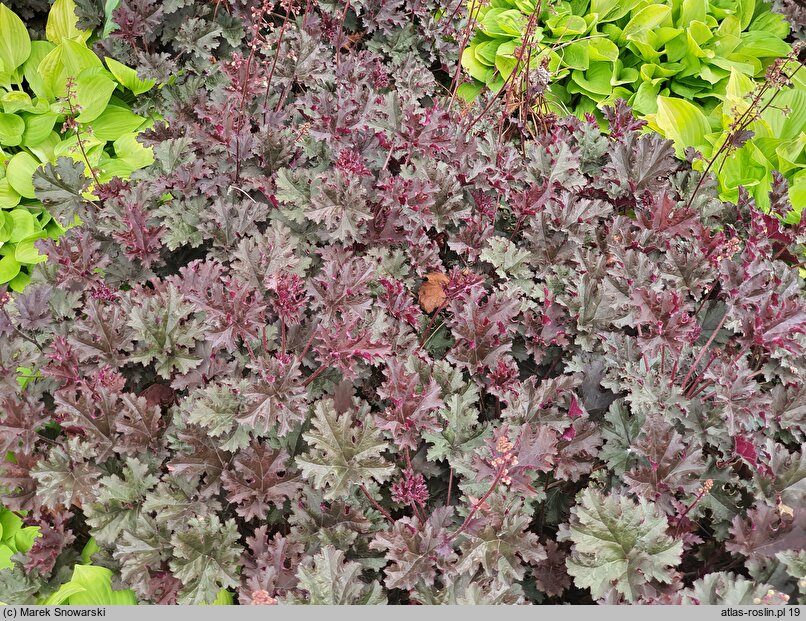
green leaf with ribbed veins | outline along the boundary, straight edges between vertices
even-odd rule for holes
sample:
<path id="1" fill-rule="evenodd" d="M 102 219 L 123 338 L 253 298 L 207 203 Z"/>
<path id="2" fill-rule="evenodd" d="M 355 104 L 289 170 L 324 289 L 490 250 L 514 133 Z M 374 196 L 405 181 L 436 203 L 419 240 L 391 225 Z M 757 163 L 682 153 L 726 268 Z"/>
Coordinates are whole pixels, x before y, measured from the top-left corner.
<path id="1" fill-rule="evenodd" d="M 10 242 L 19 242 L 28 237 L 37 233 L 39 228 L 38 223 L 32 214 L 26 209 L 15 209 L 9 212 L 14 224 L 11 235 L 9 239 Z"/>
<path id="2" fill-rule="evenodd" d="M 605 441 L 603 449 L 598 457 L 605 461 L 616 474 L 622 475 L 636 464 L 639 457 L 632 451 L 631 447 L 641 430 L 645 416 L 633 414 L 622 400 L 617 400 L 611 404 L 602 427 L 602 436 Z"/>
<path id="3" fill-rule="evenodd" d="M 21 117 L 15 114 L 0 113 L 0 144 L 6 147 L 10 147 L 17 146 L 21 143 L 23 134 L 25 130 L 25 123 Z"/>
<path id="4" fill-rule="evenodd" d="M 82 110 L 75 120 L 81 123 L 88 123 L 98 118 L 106 108 L 113 93 L 117 87 L 116 82 L 112 80 L 103 68 L 89 68 L 82 71 L 75 80 L 76 94 L 76 100 Z"/>
<path id="5" fill-rule="evenodd" d="M 46 261 L 47 255 L 41 255 L 35 245 L 36 242 L 47 237 L 47 233 L 43 231 L 29 236 L 18 242 L 15 251 L 15 256 L 16 260 L 25 265 L 34 265 Z"/>
<path id="6" fill-rule="evenodd" d="M 700 605 L 736 606 L 757 604 L 757 600 L 765 596 L 771 588 L 769 585 L 751 582 L 744 577 L 727 572 L 718 572 L 709 574 L 694 582 L 691 588 L 684 590 L 685 602 Z"/>
<path id="7" fill-rule="evenodd" d="M 32 178 L 39 166 L 39 162 L 27 152 L 18 152 L 11 157 L 6 169 L 6 178 L 12 189 L 24 197 L 29 198 L 35 198 L 34 188 L 32 184 Z"/>
<path id="8" fill-rule="evenodd" d="M 12 11 L 0 2 L 0 63 L 4 72 L 11 73 L 27 59 L 31 51 L 31 41 L 27 30 L 21 19 Z"/>
<path id="9" fill-rule="evenodd" d="M 108 68 L 118 82 L 130 90 L 136 95 L 149 91 L 155 84 L 155 80 L 151 79 L 143 81 L 138 78 L 136 70 L 128 67 L 117 61 L 111 58 L 107 57 L 105 61 Z"/>
<path id="10" fill-rule="evenodd" d="M 302 437 L 312 446 L 308 451 L 297 458 L 296 462 L 304 477 L 310 480 L 317 489 L 324 490 L 324 499 L 331 500 L 346 497 L 353 486 L 370 484 L 373 480 L 383 482 L 395 468 L 380 456 L 389 447 L 367 415 L 368 407 L 362 407 L 357 416 L 351 411 L 338 415 L 332 399 L 325 399 L 316 404 L 311 430 Z M 356 420 L 362 423 L 360 427 L 355 424 Z"/>
<path id="11" fill-rule="evenodd" d="M 486 83 L 492 76 L 494 72 L 493 67 L 485 65 L 477 60 L 473 48 L 469 46 L 464 51 L 461 58 L 461 63 L 464 69 L 475 79 L 481 82 Z"/>
<path id="12" fill-rule="evenodd" d="M 313 557 L 312 565 L 299 567 L 297 574 L 299 581 L 298 588 L 308 592 L 308 598 L 291 598 L 291 603 L 301 603 L 317 605 L 380 605 L 388 603 L 379 582 L 375 581 L 368 584 L 360 580 L 362 567 L 359 563 L 346 560 L 343 552 L 328 544 Z"/>
<path id="13" fill-rule="evenodd" d="M 474 404 L 478 393 L 473 392 L 469 395 L 460 395 L 454 394 L 445 400 L 445 408 L 439 411 L 439 418 L 444 421 L 442 430 L 438 432 L 423 432 L 423 439 L 432 445 L 428 449 L 427 455 L 429 460 L 447 460 L 456 473 L 466 476 L 473 476 L 475 472 L 471 466 L 472 455 L 477 448 L 483 445 L 486 438 L 490 432 L 489 426 L 478 422 L 478 411 Z"/>
<path id="14" fill-rule="evenodd" d="M 0 285 L 9 282 L 19 274 L 21 266 L 14 256 L 10 255 L 0 258 Z"/>
<path id="15" fill-rule="evenodd" d="M 673 579 L 674 569 L 680 561 L 683 547 L 682 541 L 673 539 L 666 532 L 669 526 L 666 516 L 652 503 L 642 499 L 637 503 L 628 497 L 617 494 L 605 495 L 589 486 L 577 496 L 577 505 L 573 508 L 570 522 L 558 535 L 558 540 L 570 540 L 573 544 L 571 555 L 567 558 L 567 569 L 578 588 L 589 588 L 594 599 L 602 598 L 612 587 L 630 602 L 637 600 L 640 587 L 652 581 L 668 583 Z"/>
<path id="16" fill-rule="evenodd" d="M 239 584 L 237 574 L 242 546 L 237 543 L 240 537 L 234 520 L 229 520 L 222 524 L 217 515 L 213 515 L 203 518 L 192 518 L 188 522 L 186 531 L 173 534 L 171 541 L 174 557 L 170 562 L 172 574 L 184 584 L 177 598 L 177 603 L 191 605 L 209 604 L 215 601 L 221 589 L 236 588 Z"/>
<path id="17" fill-rule="evenodd" d="M 141 126 L 146 119 L 121 106 L 108 105 L 102 114 L 93 121 L 92 126 L 94 136 L 102 140 L 115 141 L 125 134 L 131 133 Z"/>

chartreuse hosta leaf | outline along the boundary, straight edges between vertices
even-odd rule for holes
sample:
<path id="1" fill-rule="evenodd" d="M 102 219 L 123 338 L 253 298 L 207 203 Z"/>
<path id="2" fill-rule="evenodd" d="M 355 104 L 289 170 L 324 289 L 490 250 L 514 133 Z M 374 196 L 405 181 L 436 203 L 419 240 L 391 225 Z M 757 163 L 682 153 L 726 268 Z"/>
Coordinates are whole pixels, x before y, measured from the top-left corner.
<path id="1" fill-rule="evenodd" d="M 47 259 L 36 249 L 36 241 L 46 237 L 56 237 L 68 227 L 74 225 L 75 203 L 72 197 L 94 198 L 92 183 L 97 179 L 103 184 L 115 177 L 124 178 L 154 162 L 151 150 L 136 141 L 137 134 L 150 125 L 153 120 L 131 112 L 131 97 L 143 94 L 154 86 L 156 82 L 139 80 L 135 71 L 111 58 L 100 59 L 86 43 L 92 33 L 78 28 L 75 0 L 56 0 L 50 10 L 46 27 L 46 41 L 31 41 L 24 23 L 7 7 L 0 3 L 0 211 L 0 221 L 0 285 L 6 284 L 19 292 L 30 279 L 30 267 Z M 69 193 L 70 219 L 57 223 L 44 209 L 33 183 L 34 174 L 49 164 L 55 164 L 59 158 L 67 158 L 83 166 L 80 174 L 91 181 L 89 189 L 70 174 L 75 189 L 64 188 L 64 180 L 58 181 L 59 191 Z M 80 129 L 60 132 L 67 116 L 74 116 Z M 54 197 L 51 184 L 44 187 L 47 201 Z M 110 12 L 117 3 L 110 0 L 106 5 Z M 68 101 L 68 81 L 73 82 Z"/>
<path id="2" fill-rule="evenodd" d="M 786 41 L 790 26 L 762 0 L 663 0 L 651 3 L 640 0 L 578 0 L 542 6 L 530 38 L 533 69 L 548 55 L 551 83 L 544 99 L 561 115 L 569 111 L 580 117 L 591 112 L 600 117 L 600 108 L 622 98 L 657 131 L 673 141 L 679 157 L 691 146 L 708 158 L 717 151 L 730 125 L 748 104 L 747 98 L 774 59 L 786 57 L 792 50 Z M 759 206 L 766 208 L 774 170 L 786 178 L 794 209 L 786 221 L 797 222 L 804 200 L 804 116 L 806 112 L 806 92 L 802 76 L 795 76 L 793 88 L 784 90 L 750 129 L 755 133 L 742 152 L 712 167 L 719 179 L 722 200 L 737 200 L 739 184 L 746 186 Z M 469 9 L 477 14 L 477 31 L 462 55 L 462 65 L 474 83 L 461 85 L 458 95 L 469 100 L 477 97 L 483 88 L 500 89 L 518 68 L 513 51 L 524 43 L 526 26 L 534 7 L 515 0 L 497 0 L 483 4 L 469 0 Z M 793 110 L 788 119 L 779 112 L 782 108 Z"/>
<path id="3" fill-rule="evenodd" d="M 25 26 L 19 17 L 3 4 L 0 4 L 0 58 L 3 72 L 9 74 L 15 71 L 29 56 L 31 49 L 31 41 Z"/>
<path id="4" fill-rule="evenodd" d="M 701 150 L 708 145 L 707 137 L 712 131 L 708 118 L 698 107 L 685 100 L 667 97 L 659 97 L 657 101 L 658 112 L 651 116 L 652 122 L 662 133 L 674 141 L 679 156 L 687 145 Z"/>
<path id="5" fill-rule="evenodd" d="M 135 70 L 126 66 L 110 57 L 106 57 L 105 61 L 108 68 L 118 82 L 126 88 L 130 90 L 135 95 L 139 95 L 151 89 L 155 84 L 155 80 L 148 80 L 144 81 L 139 79 Z"/>
<path id="6" fill-rule="evenodd" d="M 10 557 L 19 552 L 24 553 L 29 551 L 37 537 L 41 536 L 40 528 L 31 526 L 23 526 L 23 522 L 19 515 L 5 507 L 0 506 L 0 571 L 15 566 Z"/>
<path id="7" fill-rule="evenodd" d="M 76 6 L 74 0 L 56 0 L 53 5 L 49 13 L 46 28 L 46 39 L 56 44 L 60 44 L 66 39 L 80 39 L 83 43 L 92 35 L 91 31 L 83 30 L 78 29 L 77 24 L 78 19 L 75 12 Z"/>
<path id="8" fill-rule="evenodd" d="M 75 565 L 71 580 L 63 585 L 53 594 L 39 603 L 46 605 L 136 605 L 137 601 L 134 593 L 131 589 L 119 590 L 114 590 L 111 583 L 112 571 L 104 567 L 89 565 Z"/>

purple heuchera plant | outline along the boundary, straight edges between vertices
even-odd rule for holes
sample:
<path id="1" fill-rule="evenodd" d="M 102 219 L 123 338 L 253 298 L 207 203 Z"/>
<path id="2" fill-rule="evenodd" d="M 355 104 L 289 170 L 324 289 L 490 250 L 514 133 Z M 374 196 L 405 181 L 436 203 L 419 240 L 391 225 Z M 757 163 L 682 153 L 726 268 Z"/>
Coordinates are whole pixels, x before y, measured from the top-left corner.
<path id="1" fill-rule="evenodd" d="M 43 536 L 15 569 L 0 574 L 5 601 L 28 602 L 71 560 L 71 546 L 95 537 L 97 562 L 113 567 L 144 603 L 203 603 L 229 588 L 241 603 L 754 603 L 782 603 L 804 588 L 804 446 L 806 307 L 798 268 L 804 231 L 779 224 L 788 209 L 785 187 L 775 188 L 774 215 L 760 213 L 745 193 L 736 205 L 723 205 L 688 166 L 675 160 L 671 144 L 641 130 L 622 101 L 606 113 L 607 133 L 591 120 L 545 118 L 542 132 L 511 141 L 492 116 L 479 119 L 441 96 L 437 80 L 457 25 L 434 21 L 435 2 L 353 2 L 343 16 L 331 6 L 282 6 L 290 17 L 269 35 L 262 34 L 263 8 L 232 1 L 230 19 L 245 19 L 245 42 L 218 32 L 220 17 L 159 15 L 155 3 L 123 1 L 117 14 L 122 28 L 106 44 L 148 72 L 159 57 L 126 46 L 137 23 L 187 49 L 188 73 L 159 94 L 166 121 L 149 132 L 157 163 L 129 183 L 112 182 L 78 210 L 84 224 L 41 248 L 49 257 L 23 295 L 0 295 L 0 447 L 10 456 L 0 467 L 1 502 L 42 527 Z M 82 188 L 48 192 L 52 213 L 68 214 Z M 202 59 L 229 46 L 243 52 L 212 64 Z M 188 34 L 209 29 L 208 46 Z"/>

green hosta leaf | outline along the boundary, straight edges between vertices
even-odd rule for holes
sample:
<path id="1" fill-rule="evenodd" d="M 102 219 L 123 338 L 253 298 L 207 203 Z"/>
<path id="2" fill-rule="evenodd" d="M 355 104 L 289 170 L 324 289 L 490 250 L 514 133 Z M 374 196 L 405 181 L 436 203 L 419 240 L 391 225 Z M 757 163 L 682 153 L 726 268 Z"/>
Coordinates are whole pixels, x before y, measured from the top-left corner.
<path id="1" fill-rule="evenodd" d="M 619 48 L 614 42 L 607 38 L 603 37 L 598 37 L 587 41 L 587 47 L 589 55 L 591 61 L 607 61 L 614 62 L 618 59 L 619 53 Z"/>
<path id="2" fill-rule="evenodd" d="M 678 25 L 685 27 L 695 21 L 701 22 L 705 22 L 707 11 L 708 13 L 708 0 L 683 0 L 679 16 L 677 20 Z"/>
<path id="3" fill-rule="evenodd" d="M 785 17 L 776 11 L 765 10 L 759 11 L 757 15 L 749 25 L 749 30 L 754 31 L 763 31 L 782 39 L 786 39 L 790 32 L 790 26 Z M 743 20 L 745 16 L 752 17 L 753 11 L 742 12 Z M 754 0 L 744 0 L 750 4 L 754 4 Z"/>
<path id="4" fill-rule="evenodd" d="M 79 76 L 82 72 L 88 69 L 103 69 L 102 63 L 92 50 L 82 43 L 69 39 L 65 39 L 61 45 L 61 59 L 66 69 L 68 75 L 75 77 Z"/>
<path id="5" fill-rule="evenodd" d="M 31 282 L 31 278 L 26 272 L 20 271 L 13 279 L 8 282 L 8 287 L 13 291 L 19 293 L 23 291 L 26 286 Z"/>
<path id="6" fill-rule="evenodd" d="M 464 69 L 475 79 L 485 84 L 492 77 L 494 70 L 492 67 L 485 65 L 478 61 L 475 55 L 474 50 L 470 45 L 463 52 L 461 60 L 461 63 Z"/>
<path id="7" fill-rule="evenodd" d="M 41 58 L 40 62 L 32 70 L 37 76 L 43 96 L 50 100 L 54 100 L 65 96 L 68 73 L 62 58 L 63 52 L 63 46 L 54 46 Z"/>
<path id="8" fill-rule="evenodd" d="M 22 144 L 26 147 L 33 147 L 41 144 L 48 139 L 53 131 L 58 115 L 52 113 L 36 114 L 22 113 L 21 116 L 25 124 L 25 129 L 22 138 Z"/>
<path id="9" fill-rule="evenodd" d="M 234 598 L 232 592 L 228 590 L 222 589 L 216 598 L 211 604 L 217 606 L 226 605 L 234 605 Z"/>
<path id="10" fill-rule="evenodd" d="M 32 181 L 32 177 L 39 166 L 39 162 L 32 156 L 26 152 L 19 152 L 14 155 L 9 162 L 6 171 L 6 178 L 11 186 L 17 193 L 26 198 L 36 198 Z"/>
<path id="11" fill-rule="evenodd" d="M 12 511 L 4 507 L 0 507 L 0 541 L 7 541 L 14 537 L 17 532 L 22 528 L 22 521 L 20 517 Z"/>
<path id="12" fill-rule="evenodd" d="M 7 8 L 4 4 L 0 3 L 0 61 L 5 72 L 11 73 L 24 63 L 31 51 L 31 41 L 26 28 L 22 21 L 14 12 Z"/>
<path id="13" fill-rule="evenodd" d="M 16 206 L 20 202 L 21 198 L 19 194 L 12 188 L 7 178 L 2 178 L 0 181 L 0 208 L 8 209 Z M 2 221 L 0 221 L 0 231 L 2 231 Z M 0 237 L 0 241 L 3 241 Z"/>
<path id="14" fill-rule="evenodd" d="M 666 137 L 674 141 L 676 153 L 680 156 L 686 148 L 693 147 L 700 150 L 709 148 L 706 136 L 712 131 L 707 118 L 694 104 L 684 100 L 661 96 L 657 100 L 658 110 L 648 121 L 650 125 L 655 127 Z"/>
<path id="15" fill-rule="evenodd" d="M 41 536 L 40 528 L 36 526 L 29 526 L 19 529 L 14 536 L 14 541 L 16 549 L 22 553 L 26 553 L 31 549 L 37 538 Z"/>
<path id="16" fill-rule="evenodd" d="M 75 119 L 81 123 L 88 123 L 98 118 L 106 108 L 113 93 L 117 86 L 115 82 L 109 78 L 107 72 L 101 68 L 91 68 L 81 71 L 76 80 L 76 100 L 82 111 Z"/>
<path id="17" fill-rule="evenodd" d="M 663 4 L 650 4 L 637 12 L 630 20 L 621 32 L 620 44 L 623 44 L 631 37 L 635 36 L 639 33 L 651 30 L 657 27 L 662 23 L 670 18 L 671 12 L 671 7 Z"/>
<path id="18" fill-rule="evenodd" d="M 13 550 L 7 545 L 0 543 L 0 570 L 10 569 L 14 567 L 14 563 L 10 558 L 15 554 L 15 550 Z"/>
<path id="19" fill-rule="evenodd" d="M 13 114 L 0 113 L 0 144 L 7 147 L 11 147 L 20 145 L 22 141 L 22 137 L 25 130 L 25 122 L 20 116 Z"/>
<path id="20" fill-rule="evenodd" d="M 559 37 L 584 34 L 587 30 L 588 26 L 584 18 L 577 15 L 565 14 L 551 16 L 547 21 L 547 25 L 554 37 Z"/>
<path id="21" fill-rule="evenodd" d="M 29 236 L 17 243 L 15 250 L 15 258 L 21 263 L 27 265 L 32 265 L 46 261 L 48 255 L 41 255 L 35 245 L 36 241 L 47 237 L 46 232 L 40 232 Z"/>
<path id="22" fill-rule="evenodd" d="M 58 44 L 64 40 L 78 38 L 84 42 L 91 36 L 92 31 L 80 30 L 76 26 L 78 19 L 75 11 L 76 7 L 74 0 L 56 0 L 52 6 L 49 13 L 46 28 L 46 38 L 53 43 Z"/>
<path id="23" fill-rule="evenodd" d="M 238 544 L 239 534 L 234 520 L 227 520 L 223 525 L 216 514 L 200 518 L 190 518 L 187 531 L 174 534 L 171 539 L 174 557 L 170 562 L 171 571 L 184 585 L 177 598 L 177 603 L 190 605 L 209 604 L 216 600 L 221 589 L 236 588 L 239 584 L 237 572 L 242 547 Z"/>
<path id="24" fill-rule="evenodd" d="M 38 70 L 39 66 L 42 61 L 55 47 L 52 43 L 45 41 L 34 41 L 31 45 L 31 51 L 23 66 L 23 73 L 28 84 L 35 95 L 42 98 L 47 98 L 49 93 L 44 81 Z"/>
<path id="25" fill-rule="evenodd" d="M 368 584 L 360 579 L 362 567 L 359 563 L 345 560 L 344 552 L 331 545 L 326 545 L 313 557 L 311 565 L 302 566 L 297 570 L 298 588 L 308 592 L 307 597 L 292 598 L 292 603 L 301 603 L 317 605 L 379 605 L 386 604 L 387 600 L 379 583 L 375 580 Z"/>
<path id="26" fill-rule="evenodd" d="M 770 33 L 759 31 L 752 31 L 741 34 L 741 39 L 742 43 L 738 51 L 745 55 L 757 58 L 780 58 L 785 56 L 790 53 L 791 49 L 787 43 L 774 35 Z"/>
<path id="27" fill-rule="evenodd" d="M 155 80 L 140 80 L 135 70 L 107 56 L 105 60 L 108 69 L 119 83 L 137 95 L 144 93 L 151 89 L 155 84 Z"/>
<path id="28" fill-rule="evenodd" d="M 747 29 L 751 22 L 756 8 L 756 0 L 738 0 L 737 5 L 737 15 L 740 20 L 741 29 Z M 787 32 L 782 36 L 784 37 L 789 33 Z M 767 8 L 767 12 L 769 12 L 769 8 Z M 764 28 L 756 28 L 760 30 Z"/>
<path id="29" fill-rule="evenodd" d="M 558 52 L 562 59 L 563 64 L 567 67 L 584 71 L 589 68 L 591 58 L 589 41 L 578 41 L 564 47 Z M 599 58 L 593 60 L 602 60 L 600 53 Z"/>
<path id="30" fill-rule="evenodd" d="M 476 59 L 483 64 L 491 67 L 495 65 L 495 60 L 498 48 L 501 42 L 494 39 L 494 40 L 483 42 L 475 46 L 474 51 Z"/>
<path id="31" fill-rule="evenodd" d="M 572 71 L 572 81 L 586 93 L 590 93 L 592 97 L 609 95 L 612 89 L 611 80 L 614 74 L 614 70 L 611 63 L 603 62 L 591 62 L 588 70 L 584 72 L 578 70 Z"/>
<path id="32" fill-rule="evenodd" d="M 26 209 L 14 209 L 8 213 L 13 221 L 13 227 L 11 235 L 9 239 L 10 242 L 19 242 L 28 237 L 36 233 L 40 230 L 40 226 L 32 214 Z"/>
<path id="33" fill-rule="evenodd" d="M 62 585 L 59 590 L 41 603 L 45 605 L 57 605 L 64 604 L 85 606 L 98 605 L 136 605 L 137 601 L 133 591 L 127 589 L 118 591 L 113 590 L 111 585 L 112 571 L 104 567 L 88 565 L 75 565 L 72 578 L 68 583 Z"/>
<path id="34" fill-rule="evenodd" d="M 620 19 L 625 16 L 642 2 L 639 0 L 592 0 L 590 9 L 590 13 L 597 15 L 600 22 L 611 21 L 615 21 Z"/>
<path id="35" fill-rule="evenodd" d="M 31 98 L 27 93 L 19 91 L 10 91 L 3 94 L 0 98 L 0 102 L 5 113 L 12 114 L 22 111 L 34 112 L 45 111 L 48 107 L 45 102 L 37 102 L 35 105 Z"/>
<path id="36" fill-rule="evenodd" d="M 324 491 L 325 500 L 333 500 L 346 497 L 352 486 L 369 484 L 374 480 L 382 483 L 395 468 L 381 457 L 381 453 L 389 448 L 372 421 L 366 414 L 368 408 L 364 407 L 356 415 L 350 411 L 339 416 L 331 399 L 318 401 L 315 407 L 315 414 L 312 421 L 313 429 L 302 437 L 312 446 L 309 450 L 297 458 L 296 462 L 302 471 L 305 478 L 310 479 L 316 488 Z M 360 427 L 354 425 L 354 417 L 362 423 Z"/>
<path id="37" fill-rule="evenodd" d="M 674 567 L 680 562 L 683 547 L 681 541 L 675 541 L 666 533 L 669 524 L 664 514 L 652 503 L 642 499 L 637 503 L 628 497 L 617 494 L 605 495 L 589 487 L 577 496 L 577 505 L 573 508 L 570 522 L 558 538 L 573 542 L 572 554 L 567 558 L 567 569 L 579 588 L 590 588 L 594 598 L 601 598 L 613 587 L 629 601 L 634 601 L 642 585 L 654 581 L 668 583 L 672 581 Z"/>
<path id="38" fill-rule="evenodd" d="M 137 141 L 137 136 L 134 132 L 122 136 L 113 143 L 116 155 L 127 165 L 133 170 L 144 168 L 148 166 L 154 162 L 154 157 L 152 149 L 143 145 Z"/>
<path id="39" fill-rule="evenodd" d="M 100 38 L 105 39 L 113 32 L 119 28 L 119 25 L 113 21 L 113 17 L 114 13 L 120 4 L 121 0 L 105 0 L 104 5 L 104 15 L 105 19 L 103 28 L 101 32 Z"/>
<path id="40" fill-rule="evenodd" d="M 519 11 L 514 9 L 492 8 L 487 11 L 481 20 L 480 27 L 482 31 L 489 36 L 494 37 L 502 37 L 507 38 L 520 35 L 527 21 L 524 15 Z"/>
<path id="41" fill-rule="evenodd" d="M 0 244 L 9 241 L 13 231 L 14 225 L 14 221 L 8 212 L 0 211 Z"/>
<path id="42" fill-rule="evenodd" d="M 657 113 L 657 107 L 658 95 L 660 91 L 660 83 L 654 84 L 651 82 L 642 82 L 629 103 L 637 113 L 646 115 Z"/>
<path id="43" fill-rule="evenodd" d="M 92 555 L 99 551 L 100 549 L 94 537 L 90 537 L 81 552 L 81 559 L 83 564 L 88 565 L 92 564 Z"/>
<path id="44" fill-rule="evenodd" d="M 527 24 L 527 18 L 518 10 L 506 10 L 499 14 L 496 19 L 498 29 L 503 33 L 508 35 L 517 37 L 521 36 Z"/>
<path id="45" fill-rule="evenodd" d="M 103 140 L 114 141 L 120 138 L 125 134 L 133 133 L 146 119 L 123 107 L 112 105 L 108 105 L 101 115 L 92 122 L 93 135 L 97 138 Z"/>

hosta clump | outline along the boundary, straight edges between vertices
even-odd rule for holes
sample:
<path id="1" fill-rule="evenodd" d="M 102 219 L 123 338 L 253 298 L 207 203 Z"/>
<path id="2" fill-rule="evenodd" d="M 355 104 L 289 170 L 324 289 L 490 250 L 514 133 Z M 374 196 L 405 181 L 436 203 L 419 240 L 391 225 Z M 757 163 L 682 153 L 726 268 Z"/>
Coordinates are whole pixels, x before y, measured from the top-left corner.
<path id="1" fill-rule="evenodd" d="M 806 312 L 798 270 L 803 231 L 780 225 L 790 209 L 785 181 L 779 180 L 766 215 L 744 193 L 734 207 L 716 201 L 712 184 L 674 159 L 673 145 L 655 135 L 640 136 L 630 109 L 607 110 L 611 134 L 603 136 L 594 120 L 549 120 L 539 137 L 512 144 L 494 127 L 448 106 L 431 72 L 432 54 L 402 35 L 411 23 L 429 33 L 436 7 L 418 1 L 377 14 L 358 2 L 344 20 L 327 6 L 295 10 L 248 62 L 222 60 L 167 87 L 165 123 L 149 133 L 157 163 L 130 183 L 106 183 L 94 204 L 77 205 L 85 225 L 42 247 L 50 256 L 23 294 L 4 299 L 0 320 L 0 437 L 10 459 L 2 465 L 2 503 L 47 533 L 0 580 L 26 602 L 76 556 L 71 537 L 96 539 L 95 563 L 115 569 L 141 602 L 204 603 L 236 591 L 239 603 L 747 603 L 780 603 L 795 597 L 803 572 L 803 379 Z M 77 193 L 67 188 L 51 198 L 72 204 Z"/>

